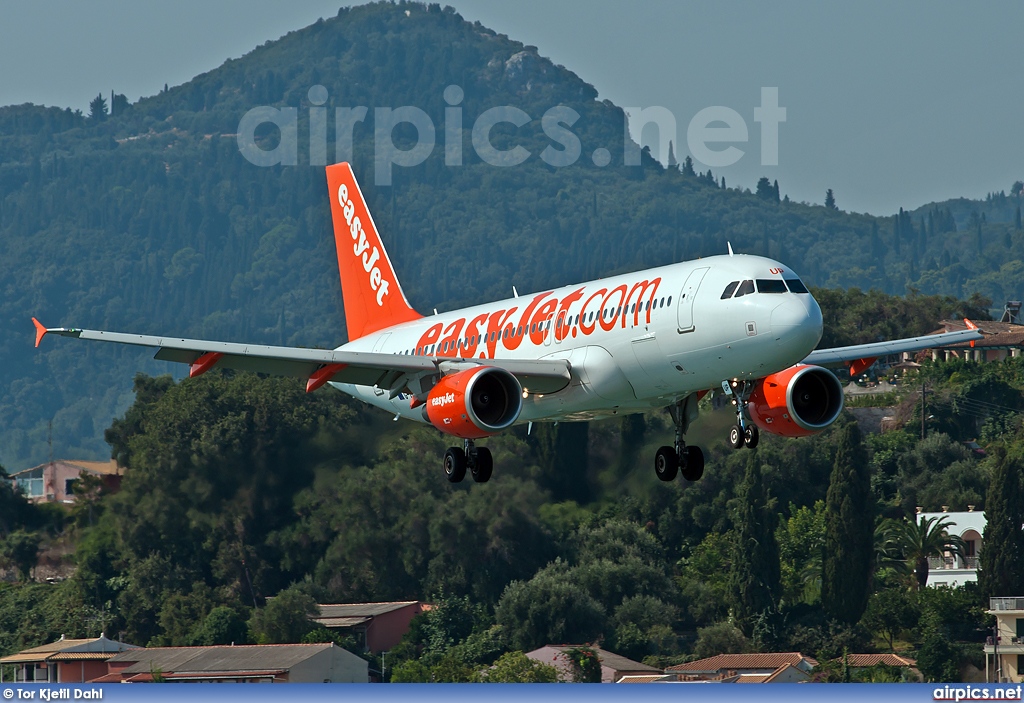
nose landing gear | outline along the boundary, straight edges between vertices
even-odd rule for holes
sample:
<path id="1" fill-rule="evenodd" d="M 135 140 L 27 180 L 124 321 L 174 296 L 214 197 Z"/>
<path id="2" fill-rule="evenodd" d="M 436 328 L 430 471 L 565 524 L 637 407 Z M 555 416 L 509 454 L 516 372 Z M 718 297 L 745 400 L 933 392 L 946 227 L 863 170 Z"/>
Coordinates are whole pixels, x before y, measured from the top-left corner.
<path id="1" fill-rule="evenodd" d="M 729 444 L 735 449 L 746 447 L 752 449 L 756 447 L 759 441 L 759 429 L 748 419 L 747 404 L 750 396 L 754 389 L 754 381 L 723 381 L 722 386 L 726 393 L 733 396 L 736 408 L 737 420 L 736 424 L 730 428 L 729 437 Z"/>
<path id="2" fill-rule="evenodd" d="M 676 428 L 674 446 L 662 446 L 657 450 L 655 458 L 655 471 L 658 478 L 663 481 L 672 481 L 679 475 L 691 482 L 699 480 L 704 473 L 704 455 L 699 447 L 685 445 L 684 435 L 690 423 L 697 415 L 697 394 L 692 394 L 668 408 Z"/>

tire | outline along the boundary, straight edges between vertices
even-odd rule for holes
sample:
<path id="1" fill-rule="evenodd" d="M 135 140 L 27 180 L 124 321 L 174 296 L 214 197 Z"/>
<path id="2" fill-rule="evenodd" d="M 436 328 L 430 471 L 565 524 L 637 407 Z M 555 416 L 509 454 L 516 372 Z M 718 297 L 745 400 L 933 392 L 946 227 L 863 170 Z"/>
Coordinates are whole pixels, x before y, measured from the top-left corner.
<path id="1" fill-rule="evenodd" d="M 675 479 L 677 475 L 679 467 L 679 459 L 673 447 L 663 446 L 657 450 L 655 458 L 655 470 L 656 474 L 661 481 L 669 482 Z"/>
<path id="2" fill-rule="evenodd" d="M 463 449 L 456 447 L 450 447 L 445 453 L 443 461 L 443 467 L 447 480 L 451 483 L 456 483 L 460 482 L 464 479 L 466 472 L 466 457 Z"/>
<path id="3" fill-rule="evenodd" d="M 490 451 L 485 447 L 481 447 L 476 449 L 476 460 L 475 465 L 471 468 L 471 472 L 473 480 L 478 483 L 485 483 L 490 479 L 493 469 L 493 460 Z"/>
<path id="4" fill-rule="evenodd" d="M 681 471 L 682 477 L 687 481 L 693 482 L 697 481 L 703 476 L 705 463 L 703 452 L 699 447 L 689 445 L 686 449 L 686 460 L 685 465 Z"/>
<path id="5" fill-rule="evenodd" d="M 729 439 L 729 444 L 734 449 L 739 449 L 743 447 L 744 443 L 744 433 L 738 424 L 730 428 Z"/>
<path id="6" fill-rule="evenodd" d="M 746 447 L 753 450 L 758 444 L 759 440 L 759 431 L 757 427 L 753 425 L 748 425 L 744 433 L 744 438 L 743 440 Z"/>

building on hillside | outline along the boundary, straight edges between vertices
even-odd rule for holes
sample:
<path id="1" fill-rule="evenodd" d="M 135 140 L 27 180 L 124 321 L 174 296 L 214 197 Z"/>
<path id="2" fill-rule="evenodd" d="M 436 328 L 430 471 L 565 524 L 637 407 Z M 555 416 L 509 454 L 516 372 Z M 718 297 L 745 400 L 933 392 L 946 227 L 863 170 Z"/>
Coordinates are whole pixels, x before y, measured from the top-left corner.
<path id="1" fill-rule="evenodd" d="M 803 680 L 807 680 L 811 672 L 818 664 L 817 660 L 797 652 L 782 653 L 725 654 L 667 667 L 665 673 L 676 675 L 679 681 L 709 681 L 762 683 L 775 676 L 771 682 L 794 682 L 800 676 L 796 672 L 804 675 Z M 796 670 L 791 672 L 788 668 Z"/>
<path id="2" fill-rule="evenodd" d="M 24 650 L 0 659 L 0 682 L 4 682 L 2 675 L 4 665 L 15 665 L 15 682 L 64 683 L 83 683 L 107 673 L 107 661 L 123 651 L 139 649 L 136 645 L 110 640 L 102 634 L 99 638 L 79 639 L 67 639 L 63 637 L 52 643 Z"/>
<path id="3" fill-rule="evenodd" d="M 665 673 L 660 669 L 649 666 L 603 649 L 595 645 L 548 645 L 526 653 L 527 657 L 535 661 L 554 666 L 558 673 L 559 681 L 572 681 L 572 667 L 566 654 L 568 650 L 584 647 L 591 649 L 596 653 L 601 665 L 601 683 L 614 683 L 631 676 L 655 676 Z"/>
<path id="4" fill-rule="evenodd" d="M 975 323 L 984 338 L 971 342 L 964 342 L 930 350 L 932 359 L 936 361 L 956 359 L 963 359 L 975 361 L 1001 361 L 1009 357 L 1018 357 L 1024 354 L 1024 325 L 1007 322 L 979 321 Z M 944 320 L 938 323 L 943 326 L 932 334 L 965 330 L 967 327 L 963 320 Z"/>
<path id="5" fill-rule="evenodd" d="M 927 586 L 959 587 L 968 582 L 976 582 L 983 534 L 987 522 L 983 511 L 974 511 L 971 505 L 967 512 L 917 512 L 918 523 L 925 519 L 934 518 L 938 520 L 947 519 L 950 524 L 946 529 L 949 534 L 961 537 L 965 543 L 965 553 L 961 558 L 948 553 L 941 557 L 929 557 L 929 574 Z"/>
<path id="6" fill-rule="evenodd" d="M 988 637 L 984 650 L 986 658 L 986 681 L 1000 683 L 1024 683 L 1024 597 L 1016 597 L 993 597 L 989 599 L 990 603 L 988 613 L 995 616 L 995 633 Z"/>
<path id="7" fill-rule="evenodd" d="M 51 502 L 70 503 L 74 502 L 74 483 L 83 473 L 99 478 L 108 490 L 115 490 L 119 488 L 124 469 L 112 459 L 104 462 L 95 461 L 57 460 L 19 471 L 10 476 L 18 490 L 32 502 Z"/>
<path id="8" fill-rule="evenodd" d="M 417 601 L 340 604 L 318 604 L 319 615 L 312 620 L 321 627 L 352 634 L 356 637 L 359 646 L 365 650 L 377 654 L 389 650 L 398 644 L 409 629 L 411 620 L 417 615 L 430 609 L 431 605 Z"/>
<path id="9" fill-rule="evenodd" d="M 332 643 L 319 644 L 302 644 L 140 648 L 121 653 L 107 661 L 105 675 L 93 679 L 91 683 L 182 682 L 261 683 L 368 683 L 368 661 Z"/>
<path id="10" fill-rule="evenodd" d="M 919 682 L 924 680 L 916 665 L 916 660 L 911 659 L 891 653 L 881 654 L 846 654 L 846 664 L 852 672 L 858 672 L 879 665 L 883 665 L 900 669 L 906 682 Z M 842 663 L 844 658 L 836 658 L 835 662 Z"/>

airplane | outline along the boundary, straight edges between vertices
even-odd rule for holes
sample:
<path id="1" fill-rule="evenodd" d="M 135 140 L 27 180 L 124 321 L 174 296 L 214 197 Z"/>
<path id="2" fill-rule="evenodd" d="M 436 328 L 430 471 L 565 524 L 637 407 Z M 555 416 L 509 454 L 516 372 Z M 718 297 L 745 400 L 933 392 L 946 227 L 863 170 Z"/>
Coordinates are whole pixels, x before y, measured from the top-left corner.
<path id="1" fill-rule="evenodd" d="M 448 482 L 461 482 L 469 471 L 475 482 L 488 482 L 494 469 L 491 452 L 475 442 L 521 423 L 583 421 L 667 407 L 675 427 L 675 443 L 656 450 L 655 475 L 663 481 L 701 479 L 705 463 L 702 449 L 685 443 L 685 433 L 698 414 L 698 400 L 711 389 L 731 395 L 737 417 L 728 437 L 732 448 L 756 447 L 760 430 L 788 437 L 812 435 L 830 426 L 843 410 L 843 388 L 828 366 L 849 364 L 852 376 L 864 371 L 878 357 L 980 339 L 977 327 L 966 319 L 968 330 L 815 351 L 823 330 L 819 305 L 795 272 L 766 257 L 728 253 L 519 296 L 467 308 L 423 317 L 408 303 L 349 163 L 328 166 L 326 170 L 349 343 L 331 350 L 258 345 L 66 328 L 47 328 L 34 317 L 36 348 L 47 334 L 157 348 L 156 359 L 188 364 L 191 378 L 218 367 L 303 378 L 309 393 L 326 384 L 399 417 L 426 423 L 463 443 L 446 449 L 442 464 Z"/>

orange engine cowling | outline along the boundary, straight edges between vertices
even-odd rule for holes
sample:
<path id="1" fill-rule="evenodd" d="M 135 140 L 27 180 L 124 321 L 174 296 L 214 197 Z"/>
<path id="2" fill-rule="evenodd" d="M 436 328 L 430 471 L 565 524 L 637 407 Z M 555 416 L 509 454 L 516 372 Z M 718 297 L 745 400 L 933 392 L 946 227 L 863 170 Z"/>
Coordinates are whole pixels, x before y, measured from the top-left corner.
<path id="1" fill-rule="evenodd" d="M 822 367 L 806 365 L 797 365 L 761 379 L 749 399 L 747 409 L 751 419 L 760 429 L 779 435 L 789 437 L 807 436 L 822 431 L 837 419 L 844 406 L 843 388 L 835 375 Z"/>
<path id="2" fill-rule="evenodd" d="M 522 388 L 515 376 L 503 369 L 481 366 L 443 377 L 430 391 L 425 402 L 424 413 L 430 423 L 445 433 L 466 439 L 476 439 L 495 434 L 511 426 L 518 417 L 522 408 Z"/>

